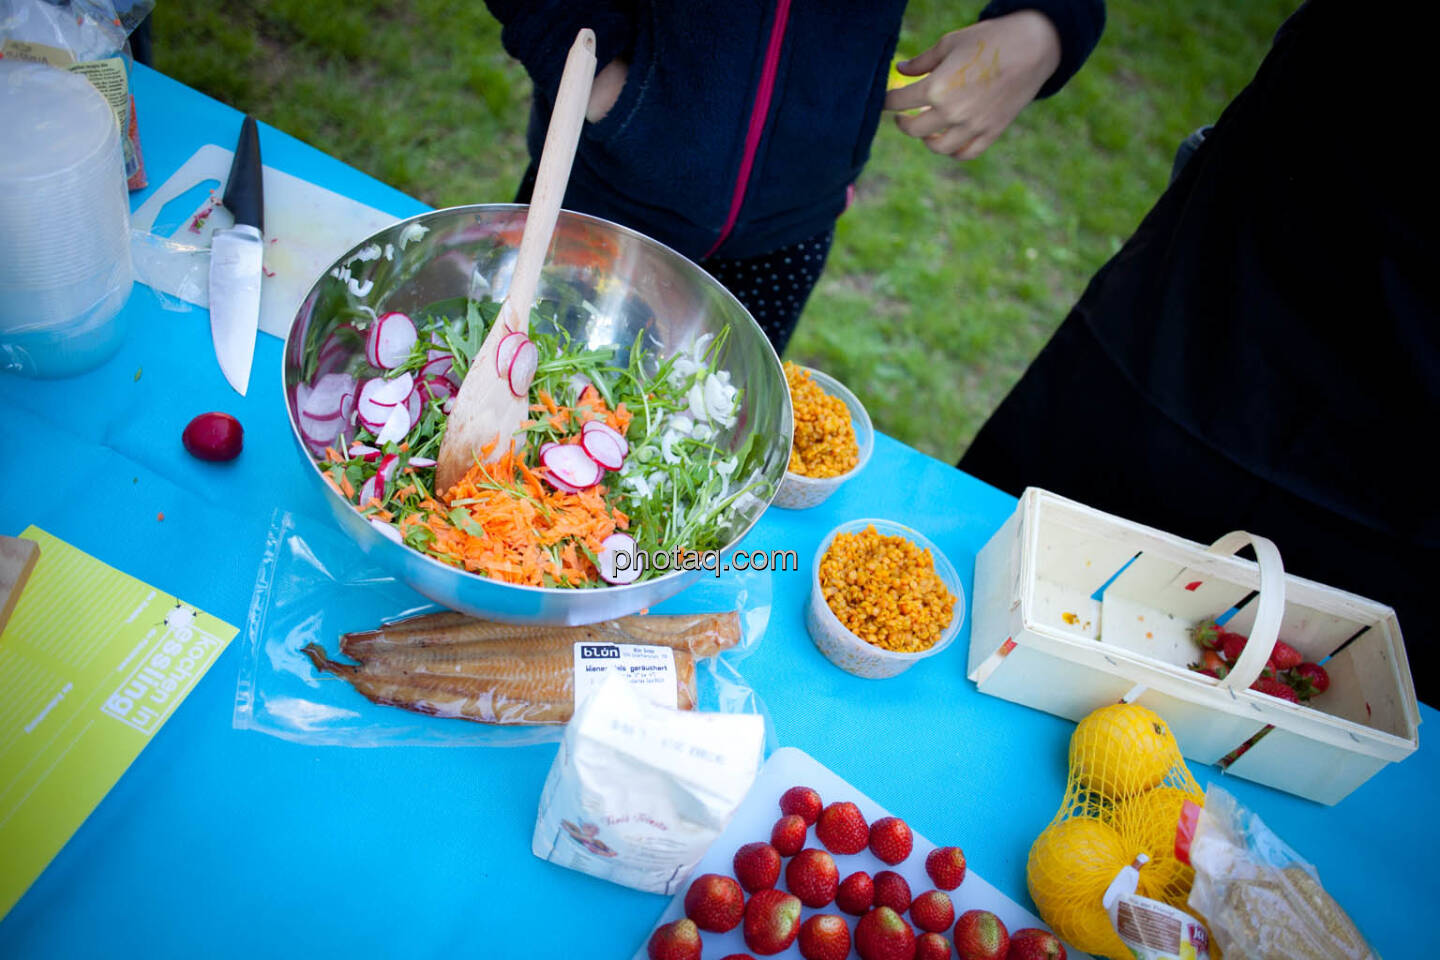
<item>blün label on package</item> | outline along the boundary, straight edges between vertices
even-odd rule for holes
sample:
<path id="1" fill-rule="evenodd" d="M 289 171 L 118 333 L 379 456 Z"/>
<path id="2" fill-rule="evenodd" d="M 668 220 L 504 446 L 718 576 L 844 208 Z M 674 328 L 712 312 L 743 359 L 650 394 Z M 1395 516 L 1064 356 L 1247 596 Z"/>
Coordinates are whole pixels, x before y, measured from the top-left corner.
<path id="1" fill-rule="evenodd" d="M 40 559 L 0 640 L 0 851 L 0 916 L 8 912 L 94 809 L 232 639 L 237 629 L 105 564 L 33 526 L 20 535 L 40 546 Z"/>

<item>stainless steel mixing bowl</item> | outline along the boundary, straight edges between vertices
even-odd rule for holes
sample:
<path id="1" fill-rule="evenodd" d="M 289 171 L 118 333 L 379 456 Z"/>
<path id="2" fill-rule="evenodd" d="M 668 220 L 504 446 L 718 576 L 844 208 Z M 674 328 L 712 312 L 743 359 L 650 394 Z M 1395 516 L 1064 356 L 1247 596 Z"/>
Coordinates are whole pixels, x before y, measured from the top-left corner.
<path id="1" fill-rule="evenodd" d="M 588 589 L 541 588 L 508 584 L 453 567 L 388 538 L 326 483 L 300 432 L 297 386 L 314 379 L 325 344 L 324 369 L 347 369 L 362 377 L 378 373 L 366 363 L 361 338 L 331 336 L 338 328 L 390 310 L 411 312 L 446 298 L 504 299 L 528 207 L 500 204 L 447 208 L 411 218 L 378 232 L 342 256 L 314 285 L 290 327 L 283 356 L 283 387 L 297 450 L 306 459 L 338 522 L 359 547 L 416 590 L 440 604 L 478 616 L 517 623 L 582 624 L 631 614 L 676 594 L 700 575 L 700 571 L 678 571 L 630 585 Z M 733 449 L 754 433 L 762 454 L 750 477 L 766 480 L 760 496 L 731 516 L 721 554 L 729 554 L 767 508 L 788 466 L 793 426 L 789 393 L 778 357 L 756 322 L 734 297 L 698 266 L 661 244 L 627 228 L 593 217 L 562 211 L 548 262 L 540 277 L 538 298 L 557 304 L 557 324 L 588 346 L 617 345 L 623 363 L 640 331 L 662 359 L 700 337 L 729 328 L 728 343 L 720 365 L 742 390 L 738 424 L 718 441 Z"/>

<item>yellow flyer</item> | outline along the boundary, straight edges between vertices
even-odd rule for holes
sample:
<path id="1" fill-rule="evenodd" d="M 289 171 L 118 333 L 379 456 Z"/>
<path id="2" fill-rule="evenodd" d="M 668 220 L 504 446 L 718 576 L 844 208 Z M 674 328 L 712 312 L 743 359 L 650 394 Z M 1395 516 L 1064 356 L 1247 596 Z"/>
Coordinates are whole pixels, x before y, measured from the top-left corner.
<path id="1" fill-rule="evenodd" d="M 237 629 L 117 570 L 33 526 L 20 536 L 39 545 L 39 560 L 0 639 L 0 917 L 8 912 L 129 766 L 236 634 Z"/>

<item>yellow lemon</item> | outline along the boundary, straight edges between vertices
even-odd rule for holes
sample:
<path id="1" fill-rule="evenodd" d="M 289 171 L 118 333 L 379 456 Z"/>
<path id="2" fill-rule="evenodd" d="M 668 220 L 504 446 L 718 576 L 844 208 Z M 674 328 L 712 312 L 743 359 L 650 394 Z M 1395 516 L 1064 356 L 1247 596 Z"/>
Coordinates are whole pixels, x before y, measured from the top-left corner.
<path id="1" fill-rule="evenodd" d="M 1083 790 L 1115 798 L 1130 797 L 1159 785 L 1175 766 L 1183 767 L 1183 761 L 1173 735 L 1164 720 L 1152 711 L 1137 704 L 1118 703 L 1095 710 L 1078 724 L 1070 743 L 1070 774 Z"/>
<path id="2" fill-rule="evenodd" d="M 1168 786 L 1162 786 L 1119 802 L 1115 808 L 1112 823 L 1125 840 L 1138 845 L 1152 860 L 1141 868 L 1138 893 L 1182 908 L 1185 904 L 1194 878 L 1194 870 L 1174 857 L 1176 830 L 1184 803 L 1191 799 L 1203 806 L 1203 795 Z"/>
<path id="3" fill-rule="evenodd" d="M 1027 885 L 1041 916 L 1061 938 L 1080 950 L 1097 955 L 1126 957 L 1126 949 L 1114 931 L 1102 903 L 1104 892 L 1120 870 L 1132 861 L 1138 849 L 1128 845 L 1117 831 L 1102 821 L 1087 816 L 1052 822 L 1032 845 L 1027 865 Z"/>

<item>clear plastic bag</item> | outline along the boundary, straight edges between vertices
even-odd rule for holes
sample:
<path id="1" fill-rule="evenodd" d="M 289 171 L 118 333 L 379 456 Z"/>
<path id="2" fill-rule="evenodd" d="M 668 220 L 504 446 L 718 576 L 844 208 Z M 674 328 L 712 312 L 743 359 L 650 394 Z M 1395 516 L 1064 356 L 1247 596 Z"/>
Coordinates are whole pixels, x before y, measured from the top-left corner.
<path id="1" fill-rule="evenodd" d="M 1379 960 L 1338 903 L 1322 888 L 1317 871 L 1224 789 L 1212 785 L 1207 789 L 1204 809 L 1186 811 L 1176 849 L 1183 851 L 1188 818 L 1194 825 L 1187 856 L 1195 872 L 1188 907 L 1204 917 L 1214 943 L 1222 949 L 1224 960 Z"/>
<path id="2" fill-rule="evenodd" d="M 341 637 L 352 635 L 347 645 L 357 653 L 367 643 L 387 643 L 387 636 L 372 633 L 379 626 L 443 611 L 377 565 L 350 540 L 329 525 L 277 509 L 272 520 L 245 627 L 233 726 L 308 744 L 355 746 L 516 746 L 561 740 L 565 727 L 559 717 L 507 704 L 497 685 L 490 701 L 500 718 L 515 721 L 537 718 L 545 722 L 482 723 L 453 717 L 431 715 L 373 702 L 348 680 L 321 669 L 327 660 L 341 668 L 354 665 L 341 646 Z M 600 643 L 656 644 L 644 628 L 662 624 L 685 639 L 672 662 L 682 684 L 693 671 L 693 685 L 675 695 L 698 710 L 766 715 L 763 704 L 735 667 L 759 643 L 770 617 L 771 585 L 768 572 L 749 572 L 702 579 L 633 625 L 595 627 L 591 635 Z M 707 656 L 715 632 L 707 626 L 718 614 L 737 617 L 738 643 L 715 656 Z M 485 642 L 508 643 L 504 625 L 494 625 Z M 668 621 L 657 618 L 671 613 L 710 616 Z M 775 745 L 773 726 L 766 718 L 767 754 Z M 545 638 L 516 643 L 558 643 Z M 443 629 L 444 616 L 428 622 Z M 563 670 L 563 663 L 550 659 L 550 665 Z M 413 623 L 392 628 L 401 631 L 413 628 Z M 448 652 L 431 648 L 436 657 Z"/>
<path id="3" fill-rule="evenodd" d="M 128 187 L 133 191 L 147 186 L 138 128 L 137 114 L 129 80 L 133 62 L 127 36 L 155 6 L 153 0 L 20 0 L 0 0 L 0 54 L 8 58 L 41 62 L 85 75 L 110 103 L 120 128 Z"/>

